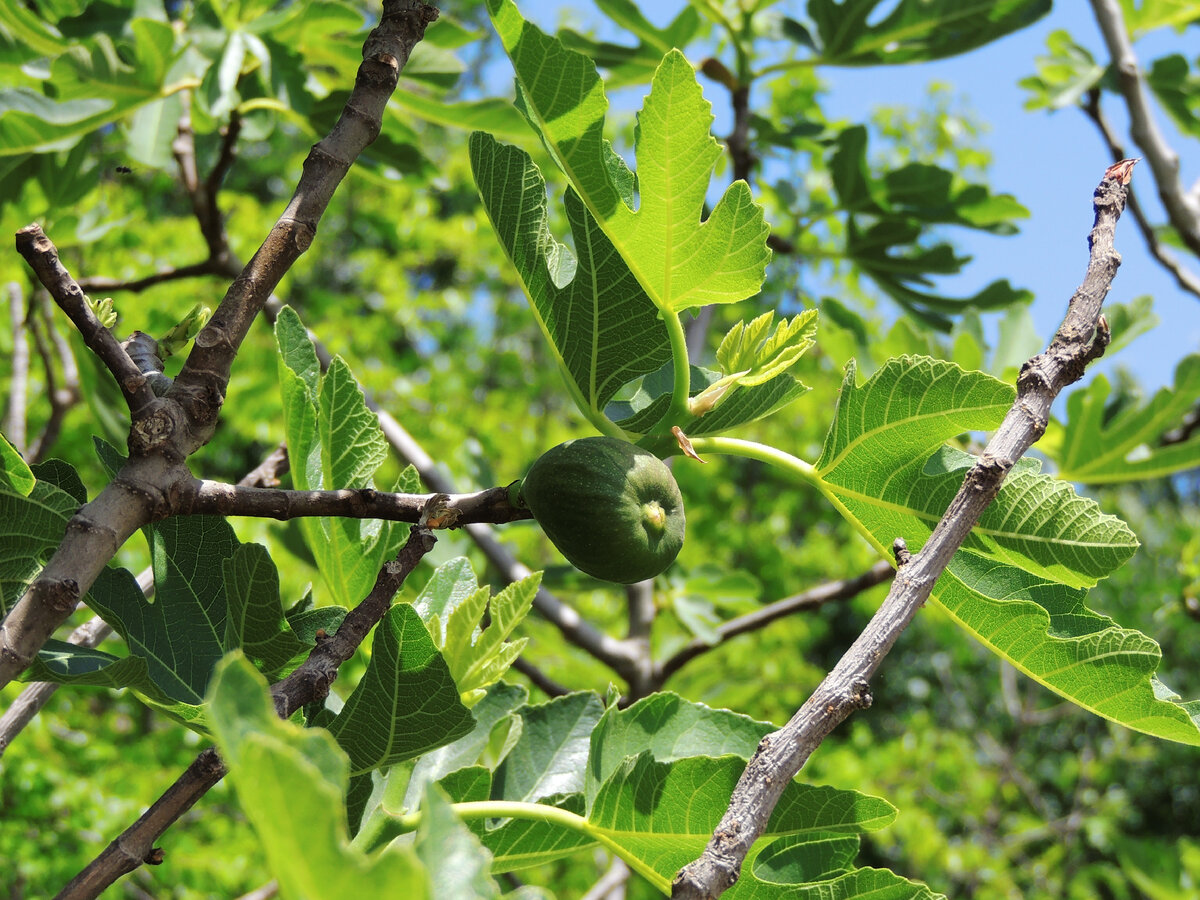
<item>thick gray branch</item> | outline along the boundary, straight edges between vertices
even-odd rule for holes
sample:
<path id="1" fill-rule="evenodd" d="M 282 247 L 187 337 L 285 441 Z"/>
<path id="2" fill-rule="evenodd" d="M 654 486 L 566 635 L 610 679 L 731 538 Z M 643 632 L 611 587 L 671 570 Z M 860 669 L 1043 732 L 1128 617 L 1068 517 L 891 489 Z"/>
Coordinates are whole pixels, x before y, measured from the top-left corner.
<path id="1" fill-rule="evenodd" d="M 736 882 L 747 853 L 765 828 L 778 799 L 822 740 L 855 710 L 871 705 L 869 681 L 901 633 L 929 596 L 935 582 L 997 492 L 1010 468 L 1044 432 L 1053 400 L 1064 387 L 1081 377 L 1087 363 L 1101 354 L 1109 339 L 1107 325 L 1099 313 L 1121 259 L 1114 248 L 1114 228 L 1124 206 L 1130 164 L 1110 167 L 1094 194 L 1095 222 L 1089 238 L 1090 253 L 1086 277 L 1069 302 L 1066 317 L 1046 351 L 1025 363 L 1018 378 L 1016 400 L 919 554 L 910 557 L 902 539 L 895 542 L 899 569 L 889 594 L 867 626 L 823 682 L 782 729 L 762 739 L 733 793 L 729 806 L 700 859 L 683 868 L 674 881 L 672 898 L 713 900 Z"/>

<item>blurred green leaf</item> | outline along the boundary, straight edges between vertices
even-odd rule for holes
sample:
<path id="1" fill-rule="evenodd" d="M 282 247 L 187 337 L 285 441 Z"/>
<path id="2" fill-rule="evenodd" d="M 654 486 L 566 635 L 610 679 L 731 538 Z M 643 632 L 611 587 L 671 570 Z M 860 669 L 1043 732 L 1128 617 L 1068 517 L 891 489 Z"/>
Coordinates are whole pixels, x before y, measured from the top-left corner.
<path id="1" fill-rule="evenodd" d="M 1076 43 L 1071 34 L 1063 29 L 1050 32 L 1046 40 L 1049 53 L 1035 58 L 1037 74 L 1022 79 L 1017 83 L 1030 94 L 1024 105 L 1026 109 L 1058 109 L 1079 104 L 1087 92 L 1098 84 L 1105 72 L 1105 66 L 1099 64 L 1088 50 Z"/>
<path id="2" fill-rule="evenodd" d="M 1051 0 L 902 0 L 889 10 L 883 19 L 874 21 L 878 7 L 889 7 L 881 0 L 808 0 L 807 13 L 815 24 L 821 63 L 848 66 L 898 64 L 939 59 L 964 53 L 1031 25 L 1051 10 Z"/>
<path id="3" fill-rule="evenodd" d="M 1087 387 L 1073 391 L 1067 401 L 1067 423 L 1056 445 L 1046 448 L 1058 464 L 1058 477 L 1068 481 L 1092 484 L 1129 482 L 1161 477 L 1200 467 L 1200 434 L 1193 434 L 1185 440 L 1163 446 L 1163 435 L 1181 424 L 1185 415 L 1193 411 L 1200 392 L 1200 355 L 1194 354 L 1183 359 L 1176 368 L 1174 386 L 1161 388 L 1147 404 L 1126 407 L 1110 417 L 1106 413 L 1106 404 L 1112 387 L 1103 374 L 1097 374 Z"/>
<path id="4" fill-rule="evenodd" d="M 1200 76 L 1192 71 L 1186 58 L 1180 54 L 1173 54 L 1154 60 L 1145 80 L 1176 126 L 1182 133 L 1195 137 L 1200 137 Z"/>

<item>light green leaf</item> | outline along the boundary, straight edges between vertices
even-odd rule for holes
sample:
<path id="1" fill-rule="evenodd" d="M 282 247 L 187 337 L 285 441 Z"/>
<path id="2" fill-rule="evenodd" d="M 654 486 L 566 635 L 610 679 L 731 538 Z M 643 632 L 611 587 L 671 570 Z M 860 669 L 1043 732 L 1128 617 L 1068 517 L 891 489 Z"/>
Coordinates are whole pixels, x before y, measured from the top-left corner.
<path id="1" fill-rule="evenodd" d="M 1015 389 L 981 373 L 968 373 L 953 364 L 924 357 L 902 357 L 888 361 L 864 386 L 856 385 L 854 363 L 849 364 L 833 421 L 816 468 L 826 480 L 870 495 L 867 481 L 878 485 L 893 481 L 893 465 L 931 451 L 947 439 L 964 431 L 992 429 L 1000 422 L 1015 398 Z"/>
<path id="2" fill-rule="evenodd" d="M 1097 375 L 1087 387 L 1073 392 L 1067 402 L 1068 420 L 1057 447 L 1048 450 L 1058 463 L 1058 477 L 1067 481 L 1092 484 L 1128 482 L 1160 477 L 1200 466 L 1200 434 L 1193 434 L 1186 441 L 1161 445 L 1163 435 L 1181 424 L 1185 415 L 1194 408 L 1196 396 L 1200 396 L 1200 355 L 1194 354 L 1183 359 L 1176 368 L 1174 386 L 1161 388 L 1145 405 L 1131 404 L 1107 419 L 1106 403 L 1112 387 L 1103 375 Z"/>
<path id="3" fill-rule="evenodd" d="M 573 794 L 582 790 L 589 751 L 590 736 L 603 711 L 601 701 L 594 693 L 575 693 L 556 698 L 544 704 L 524 707 L 520 712 L 523 722 L 522 736 L 496 771 L 493 792 L 494 799 L 534 802 L 558 794 Z"/>
<path id="4" fill-rule="evenodd" d="M 1157 680 L 1158 648 L 1148 637 L 1120 627 L 1084 607 L 1085 589 L 1126 561 L 1139 545 L 1127 527 L 1063 484 L 1039 473 L 1037 463 L 1028 460 L 1017 465 L 930 595 L 979 641 L 1033 678 L 1077 704 L 1128 727 L 1187 743 L 1200 744 L 1200 702 L 1179 703 Z M 899 535 L 917 553 L 960 485 L 970 457 L 939 445 L 964 431 L 996 428 L 1015 395 L 1012 388 L 983 374 L 965 372 L 952 364 L 924 358 L 900 358 L 889 362 L 860 387 L 850 366 L 817 470 L 825 490 L 846 516 L 868 535 L 881 552 Z"/>
<path id="5" fill-rule="evenodd" d="M 213 730 L 243 811 L 256 830 L 272 873 L 279 881 L 282 896 L 310 900 L 358 900 L 363 897 L 403 896 L 415 900 L 432 897 L 429 879 L 412 847 L 388 847 L 370 857 L 350 847 L 345 805 L 349 766 L 346 758 L 328 733 L 320 729 L 304 729 L 278 720 L 263 678 L 239 655 L 233 654 L 218 668 L 209 697 Z"/>
<path id="6" fill-rule="evenodd" d="M 743 424 L 765 417 L 789 404 L 810 389 L 787 371 L 777 374 L 765 382 L 751 386 L 743 385 L 723 376 L 719 373 L 693 366 L 689 396 L 693 414 L 671 421 L 691 437 L 723 433 Z M 628 434 L 647 434 L 662 420 L 669 410 L 673 377 L 669 365 L 643 379 L 633 400 L 628 406 L 613 404 L 608 407 L 609 413 Z M 700 402 L 705 391 L 721 391 L 715 407 L 704 412 Z"/>
<path id="7" fill-rule="evenodd" d="M 168 23 L 141 18 L 130 21 L 128 37 L 117 42 L 103 32 L 93 36 L 87 45 L 73 44 L 61 49 L 51 61 L 48 82 L 54 85 L 53 100 L 25 86 L 0 91 L 0 156 L 60 148 L 101 127 L 120 120 L 147 103 L 162 99 L 171 92 L 164 82 L 169 68 L 178 56 L 174 31 Z"/>
<path id="8" fill-rule="evenodd" d="M 1 432 L 0 435 L 0 490 L 15 497 L 26 498 L 30 495 L 37 481 L 29 467 L 17 450 Z"/>
<path id="9" fill-rule="evenodd" d="M 575 240 L 576 256 L 552 237 L 547 224 L 545 182 L 526 152 L 499 144 L 487 134 L 474 133 L 470 139 L 471 164 L 484 205 L 504 248 L 518 271 L 540 326 L 558 360 L 571 391 L 580 408 L 597 416 L 623 384 L 660 368 L 671 359 L 669 336 L 656 308 L 573 191 L 568 190 L 565 203 Z"/>
<path id="10" fill-rule="evenodd" d="M 493 872 L 513 871 L 540 865 L 574 854 L 583 848 L 595 845 L 597 840 L 595 836 L 564 828 L 552 823 L 534 818 L 511 818 L 499 827 L 485 830 L 478 835 L 493 855 Z M 541 799 L 537 805 L 551 806 L 581 816 L 584 812 L 582 795 L 576 793 L 565 796 L 555 795 Z"/>
<path id="11" fill-rule="evenodd" d="M 1111 619 L 1094 613 L 1084 605 L 1086 593 L 1034 575 L 1013 566 L 1004 567 L 974 552 L 960 551 L 935 586 L 934 600 L 983 644 L 1050 689 L 1091 712 L 1135 730 L 1195 746 L 1200 745 L 1200 701 L 1183 702 L 1154 676 L 1162 657 L 1157 643 L 1139 632 L 1117 626 Z"/>
<path id="12" fill-rule="evenodd" d="M 376 628 L 370 661 L 364 675 L 329 728 L 350 757 L 353 775 L 405 761 L 470 733 L 475 724 L 468 710 L 460 703 L 457 688 L 443 658 L 439 654 L 418 614 L 407 603 L 393 606 Z"/>
<path id="13" fill-rule="evenodd" d="M 1200 11 L 1191 0 L 1131 0 L 1120 0 L 1126 27 L 1132 37 L 1139 38 L 1149 31 L 1164 27 L 1172 27 L 1179 29 L 1200 19 Z"/>
<path id="14" fill-rule="evenodd" d="M 452 102 L 411 91 L 400 90 L 393 94 L 389 104 L 389 110 L 396 106 L 396 113 L 413 114 L 427 121 L 454 128 L 470 131 L 484 131 L 498 138 L 515 141 L 525 139 L 528 135 L 528 124 L 511 102 L 497 98 L 486 98 L 481 100 Z"/>
<path id="15" fill-rule="evenodd" d="M 556 35 L 566 47 L 578 51 L 594 61 L 597 66 L 606 70 L 605 84 L 610 88 L 645 82 L 651 79 L 664 54 L 672 48 L 684 49 L 698 35 L 704 23 L 694 7 L 686 5 L 672 21 L 660 29 L 646 19 L 635 3 L 630 0 L 597 0 L 596 7 L 619 27 L 631 33 L 639 39 L 636 47 L 607 41 L 601 41 L 568 29 L 560 29 Z"/>
<path id="16" fill-rule="evenodd" d="M 689 701 L 670 692 L 660 692 L 639 701 L 626 709 L 608 708 L 591 734 L 585 793 L 590 807 L 600 788 L 627 759 L 647 749 L 658 762 L 669 762 L 697 755 L 716 757 L 733 755 L 748 761 L 763 736 L 777 730 L 773 723 L 756 721 L 747 716 Z"/>
<path id="17" fill-rule="evenodd" d="M 767 848 L 745 869 L 739 883 L 725 895 L 732 900 L 771 900 L 784 896 L 791 900 L 851 900 L 868 896 L 872 900 L 945 900 L 945 895 L 933 892 L 925 885 L 907 880 L 887 870 L 870 868 L 849 868 L 843 857 L 857 855 L 858 839 L 833 837 L 800 843 L 784 838 Z"/>
<path id="18" fill-rule="evenodd" d="M 1112 338 L 1105 352 L 1110 357 L 1142 335 L 1147 333 L 1160 324 L 1160 318 L 1153 310 L 1153 298 L 1149 295 L 1139 295 L 1126 303 L 1104 302 L 1104 312 L 1110 326 Z"/>
<path id="19" fill-rule="evenodd" d="M 491 877 L 491 854 L 480 844 L 479 840 L 458 818 L 444 795 L 437 786 L 431 784 L 426 789 L 421 807 L 422 817 L 415 839 L 414 850 L 430 875 L 434 896 L 459 900 L 491 900 L 500 896 L 499 888 Z"/>
<path id="20" fill-rule="evenodd" d="M 488 686 L 499 680 L 525 645 L 525 639 L 505 642 L 531 607 L 542 575 L 537 573 L 508 586 L 493 598 L 489 586 L 480 587 L 468 561 L 462 557 L 451 560 L 439 567 L 413 603 L 448 665 L 460 690 L 462 699 L 468 707 L 482 699 Z M 485 612 L 490 612 L 490 622 L 485 629 L 480 624 Z"/>
<path id="21" fill-rule="evenodd" d="M 48 58 L 56 57 L 69 47 L 69 43 L 63 40 L 61 32 L 46 21 L 43 16 L 19 3 L 5 3 L 0 6 L 0 29 L 6 38 L 6 42 L 27 47 L 33 58 L 40 56 Z"/>
<path id="22" fill-rule="evenodd" d="M 1044 108 L 1054 110 L 1079 104 L 1086 93 L 1100 81 L 1105 71 L 1105 66 L 1099 64 L 1088 50 L 1075 42 L 1070 33 L 1064 30 L 1055 30 L 1046 37 L 1048 54 L 1034 58 L 1038 74 L 1021 79 L 1018 84 L 1031 94 L 1024 104 L 1026 109 Z"/>
<path id="23" fill-rule="evenodd" d="M 770 328 L 774 318 L 774 311 L 768 311 L 748 323 L 739 322 L 726 334 L 717 351 L 717 359 L 725 376 L 741 373 L 736 382 L 745 385 L 762 384 L 791 367 L 813 344 L 817 325 L 817 310 L 807 310 L 791 318 L 790 323 L 785 317 L 771 334 Z"/>
<path id="24" fill-rule="evenodd" d="M 519 738 L 521 718 L 515 712 L 528 701 L 528 691 L 520 686 L 499 683 L 491 685 L 484 698 L 470 709 L 476 724 L 471 732 L 452 742 L 422 755 L 413 769 L 405 795 L 405 808 L 416 808 L 425 786 L 461 769 L 490 762 L 493 769 L 499 760 L 487 760 L 493 735 L 501 727 L 506 734 L 514 732 Z M 517 722 L 518 728 L 508 728 L 502 723 Z M 505 756 L 511 746 L 503 750 Z"/>
<path id="25" fill-rule="evenodd" d="M 758 292 L 771 254 L 766 245 L 768 228 L 744 181 L 730 185 L 705 222 L 701 222 L 705 197 L 720 150 L 710 132 L 712 109 L 702 95 L 692 67 L 678 49 L 669 51 L 659 66 L 639 118 L 634 142 L 640 164 L 637 176 L 638 209 L 632 209 L 631 183 L 624 165 L 603 140 L 607 101 L 593 61 L 547 36 L 522 18 L 511 0 L 488 0 L 489 13 L 514 66 L 524 110 L 587 208 L 652 301 L 662 309 L 676 312 L 690 307 L 739 301 Z"/>
<path id="26" fill-rule="evenodd" d="M 465 604 L 452 613 L 444 653 L 466 702 L 470 705 L 482 698 L 485 689 L 500 678 L 525 646 L 526 638 L 506 643 L 511 633 L 530 610 L 541 579 L 541 573 L 537 572 L 519 581 L 508 585 L 487 604 L 490 615 L 489 625 L 477 634 L 482 612 L 472 617 Z"/>
<path id="27" fill-rule="evenodd" d="M 528 724 L 519 744 L 492 781 L 486 768 L 460 769 L 439 782 L 494 857 L 493 873 L 547 863 L 598 841 L 665 892 L 678 867 L 699 855 L 726 808 L 732 790 L 760 738 L 775 728 L 726 711 L 715 711 L 668 694 L 655 695 L 625 710 L 609 709 L 591 731 L 590 759 L 579 760 L 582 732 L 573 749 L 561 742 L 561 733 L 593 718 L 600 701 L 594 695 L 576 694 L 521 712 Z M 887 826 L 897 811 L 885 801 L 854 792 L 793 782 L 787 786 L 762 839 L 753 848 L 742 876 L 750 884 L 834 883 L 861 871 L 852 867 L 860 833 Z M 399 820 L 375 822 L 374 844 L 379 846 L 404 830 Z M 577 772 L 585 767 L 588 773 L 587 791 L 594 801 L 585 805 Z M 885 871 L 876 884 L 906 883 Z M 498 802 L 504 803 L 505 820 L 493 825 Z M 884 896 L 931 897 L 918 891 Z M 514 780 L 524 772 L 541 776 Z"/>
<path id="28" fill-rule="evenodd" d="M 286 306 L 277 319 L 275 330 L 279 352 L 278 365 L 285 433 L 295 487 L 302 490 L 375 488 L 372 475 L 387 456 L 387 445 L 374 414 L 366 405 L 363 394 L 345 362 L 336 357 L 322 377 L 315 351 L 296 313 Z M 395 553 L 407 535 L 407 527 L 369 519 L 306 517 L 299 524 L 335 604 L 351 608 L 369 592 L 383 563 Z M 405 470 L 397 490 L 414 485 L 415 471 Z"/>

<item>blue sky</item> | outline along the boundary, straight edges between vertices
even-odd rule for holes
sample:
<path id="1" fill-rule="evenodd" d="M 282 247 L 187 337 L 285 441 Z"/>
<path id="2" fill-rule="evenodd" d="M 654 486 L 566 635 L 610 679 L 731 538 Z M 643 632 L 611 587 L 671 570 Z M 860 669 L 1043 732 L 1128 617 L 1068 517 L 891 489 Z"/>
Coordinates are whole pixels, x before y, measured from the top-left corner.
<path id="1" fill-rule="evenodd" d="M 927 64 L 879 69 L 822 71 L 832 85 L 830 108 L 847 117 L 865 116 L 873 104 L 918 103 L 930 81 L 950 82 L 991 129 L 984 139 L 994 157 L 988 180 L 994 190 L 1013 194 L 1031 211 L 1018 236 L 1000 238 L 955 231 L 955 242 L 976 257 L 962 278 L 965 293 L 1003 276 L 1035 293 L 1031 314 L 1044 338 L 1060 323 L 1067 301 L 1083 277 L 1087 259 L 1086 237 L 1092 221 L 1091 196 L 1111 158 L 1095 127 L 1081 112 L 1070 108 L 1051 113 L 1023 109 L 1027 95 L 1016 82 L 1034 71 L 1034 57 L 1045 52 L 1047 34 L 1063 28 L 1100 61 L 1108 57 L 1088 4 L 1080 0 L 1067 0 L 1034 26 L 963 57 Z M 1116 243 L 1123 260 L 1108 300 L 1125 302 L 1141 294 L 1151 294 L 1160 325 L 1116 356 L 1095 366 L 1101 372 L 1122 364 L 1136 373 L 1147 390 L 1172 383 L 1175 364 L 1185 355 L 1200 350 L 1200 298 L 1183 292 L 1150 254 L 1130 214 L 1119 222 Z M 1170 31 L 1150 36 L 1135 47 L 1144 63 L 1167 52 L 1195 53 L 1195 43 Z M 1164 115 L 1159 121 L 1181 158 L 1184 185 L 1191 185 L 1200 175 L 1200 152 L 1171 129 Z M 1144 164 L 1136 168 L 1133 185 L 1152 222 L 1165 220 L 1149 170 Z M 1127 119 L 1116 97 L 1107 96 L 1104 110 L 1129 148 Z M 1200 263 L 1192 260 L 1192 270 L 1200 273 Z"/>
<path id="2" fill-rule="evenodd" d="M 921 105 L 931 82 L 946 82 L 989 129 L 983 140 L 994 158 L 988 181 L 994 191 L 1011 193 L 1031 211 L 1018 236 L 1002 238 L 955 229 L 948 235 L 963 251 L 975 256 L 962 275 L 939 284 L 948 294 L 967 295 L 1000 277 L 1035 294 L 1031 312 L 1041 336 L 1048 337 L 1060 322 L 1068 299 L 1083 277 L 1087 260 L 1086 238 L 1092 222 L 1091 196 L 1111 158 L 1091 122 L 1079 110 L 1067 109 L 1051 113 L 1023 109 L 1027 94 L 1016 85 L 1019 79 L 1034 72 L 1034 57 L 1046 52 L 1046 35 L 1063 28 L 1101 60 L 1108 58 L 1087 2 L 1066 0 L 1034 26 L 962 57 L 926 64 L 858 69 L 822 68 L 821 73 L 832 89 L 824 108 L 830 117 L 862 121 L 875 106 Z M 1117 246 L 1124 260 L 1108 299 L 1122 303 L 1144 294 L 1152 295 L 1160 325 L 1112 358 L 1097 363 L 1095 371 L 1110 371 L 1119 364 L 1133 371 L 1148 391 L 1172 383 L 1174 366 L 1184 355 L 1200 350 L 1200 299 L 1183 292 L 1149 254 L 1131 216 L 1126 215 L 1118 226 Z M 604 22 L 592 5 L 527 0 L 519 4 L 525 14 L 548 30 L 566 22 L 579 29 Z M 1169 31 L 1152 34 L 1135 47 L 1145 62 L 1167 52 L 1195 53 L 1195 44 Z M 1160 122 L 1181 157 L 1185 186 L 1200 178 L 1200 152 L 1174 132 L 1164 116 Z M 1147 166 L 1135 170 L 1134 188 L 1153 222 L 1164 219 Z M 681 2 L 640 4 L 647 17 L 661 23 L 683 8 Z M 1110 95 L 1105 111 L 1129 146 L 1124 110 Z M 802 13 L 803 3 L 781 3 L 778 7 L 794 15 Z M 723 99 L 705 85 L 719 112 Z M 604 37 L 619 37 L 613 30 L 602 28 Z"/>

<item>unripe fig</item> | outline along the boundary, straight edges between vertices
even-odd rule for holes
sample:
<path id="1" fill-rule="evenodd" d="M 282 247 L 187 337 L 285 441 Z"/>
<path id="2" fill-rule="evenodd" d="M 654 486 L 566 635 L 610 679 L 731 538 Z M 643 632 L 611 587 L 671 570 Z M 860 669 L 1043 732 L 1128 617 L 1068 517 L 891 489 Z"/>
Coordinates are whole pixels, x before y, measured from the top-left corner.
<path id="1" fill-rule="evenodd" d="M 684 543 L 685 520 L 682 496 L 669 468 L 654 455 L 623 440 L 602 436 L 570 440 L 549 450 L 536 461 L 520 484 L 520 497 L 558 550 L 578 569 L 597 578 L 618 583 L 633 583 L 658 575 L 672 563 Z"/>

